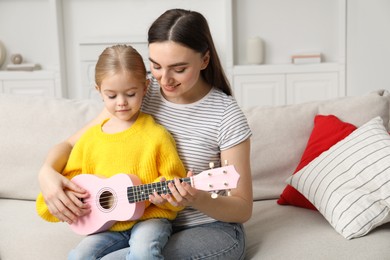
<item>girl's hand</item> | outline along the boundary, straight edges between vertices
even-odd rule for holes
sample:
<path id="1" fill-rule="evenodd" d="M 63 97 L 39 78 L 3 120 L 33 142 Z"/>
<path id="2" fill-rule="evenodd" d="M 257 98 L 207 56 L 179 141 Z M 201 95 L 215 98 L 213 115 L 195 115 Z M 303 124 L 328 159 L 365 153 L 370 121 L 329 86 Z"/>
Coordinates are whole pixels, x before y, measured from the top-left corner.
<path id="1" fill-rule="evenodd" d="M 58 218 L 60 221 L 64 221 L 70 224 L 76 221 L 79 216 L 84 216 L 90 212 L 89 205 L 82 202 L 80 199 L 86 199 L 89 195 L 86 191 L 72 182 L 62 175 L 56 172 L 49 174 L 40 174 L 39 179 L 43 197 L 48 208 L 51 214 Z"/>
<path id="2" fill-rule="evenodd" d="M 156 192 L 153 192 L 155 193 L 149 195 L 149 201 L 152 203 L 156 205 L 161 205 L 167 202 L 166 201 L 166 200 Z M 160 182 L 165 182 L 166 180 L 166 178 L 165 177 L 161 177 Z"/>
<path id="3" fill-rule="evenodd" d="M 169 194 L 161 194 L 161 195 L 156 192 L 153 192 L 155 193 L 149 195 L 149 201 L 154 204 L 157 205 L 162 205 L 166 203 L 167 202 L 167 198 L 171 197 L 170 196 Z M 165 177 L 161 177 L 160 182 L 165 182 L 166 180 L 166 178 Z"/>

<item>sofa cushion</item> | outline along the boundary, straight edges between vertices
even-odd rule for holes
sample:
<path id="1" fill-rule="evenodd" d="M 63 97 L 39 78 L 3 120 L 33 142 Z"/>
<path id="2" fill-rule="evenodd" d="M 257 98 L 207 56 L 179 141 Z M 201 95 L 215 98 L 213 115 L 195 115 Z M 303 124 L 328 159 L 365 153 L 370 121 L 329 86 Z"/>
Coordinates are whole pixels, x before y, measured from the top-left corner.
<path id="1" fill-rule="evenodd" d="M 309 201 L 313 203 L 335 229 L 346 238 L 350 239 L 363 236 L 378 226 L 390 221 L 390 137 L 386 130 L 380 117 L 376 117 L 357 129 L 357 130 L 322 154 L 290 178 L 290 184 L 305 196 Z"/>
<path id="2" fill-rule="evenodd" d="M 297 207 L 281 206 L 277 205 L 276 200 L 254 201 L 253 210 L 253 216 L 249 221 L 244 224 L 247 238 L 246 251 L 246 255 L 245 259 L 252 259 L 254 260 L 263 259 L 322 260 L 350 259 L 357 260 L 379 259 L 384 260 L 389 258 L 390 254 L 389 237 L 390 239 L 390 222 L 377 228 L 368 235 L 357 239 L 348 240 L 338 234 L 318 211 L 309 210 Z"/>
<path id="3" fill-rule="evenodd" d="M 346 137 L 356 129 L 354 125 L 344 122 L 343 122 L 333 115 L 317 115 L 314 119 L 314 127 L 300 162 L 294 172 L 294 174 L 304 167 L 323 152 L 329 149 L 335 144 Z M 283 191 L 277 203 L 281 205 L 291 205 L 311 209 L 316 209 L 311 202 L 307 200 L 304 196 L 293 187 L 288 184 Z"/>
<path id="4" fill-rule="evenodd" d="M 285 187 L 287 178 L 291 176 L 299 163 L 313 128 L 314 117 L 318 114 L 328 115 L 333 114 L 345 122 L 348 122 L 356 126 L 360 126 L 377 115 L 383 119 L 385 125 L 389 126 L 389 110 L 390 96 L 388 92 L 382 90 L 365 95 L 354 97 L 346 97 L 325 101 L 313 102 L 302 104 L 273 107 L 254 107 L 244 110 L 253 133 L 251 140 L 251 161 L 253 184 L 253 190 L 254 200 L 271 199 L 277 199 Z"/>
<path id="5" fill-rule="evenodd" d="M 389 92 L 381 90 L 367 95 L 362 96 L 350 97 L 345 97 L 333 100 L 329 102 L 320 102 L 318 110 L 319 114 L 331 114 L 337 116 L 341 120 L 352 124 L 356 126 L 360 126 L 364 124 L 368 121 L 377 116 L 382 117 L 386 129 L 389 129 L 389 125 L 390 123 L 389 118 L 390 96 Z"/>
<path id="6" fill-rule="evenodd" d="M 67 223 L 50 223 L 42 220 L 36 213 L 34 201 L 6 199 L 0 199 L 0 221 L 1 225 L 0 248 L 0 259 L 5 260 L 34 259 L 44 260 L 45 259 L 67 259 L 68 252 L 78 244 L 83 237 L 72 232 Z"/>
<path id="7" fill-rule="evenodd" d="M 57 143 L 64 140 L 83 126 L 94 117 L 96 117 L 103 107 L 101 102 L 86 100 L 76 100 L 60 99 L 49 97 L 37 97 L 0 94 L 0 117 L 2 121 L 0 125 L 0 197 L 5 198 L 14 198 L 35 200 L 39 191 L 39 187 L 37 179 L 38 172 L 49 150 Z"/>

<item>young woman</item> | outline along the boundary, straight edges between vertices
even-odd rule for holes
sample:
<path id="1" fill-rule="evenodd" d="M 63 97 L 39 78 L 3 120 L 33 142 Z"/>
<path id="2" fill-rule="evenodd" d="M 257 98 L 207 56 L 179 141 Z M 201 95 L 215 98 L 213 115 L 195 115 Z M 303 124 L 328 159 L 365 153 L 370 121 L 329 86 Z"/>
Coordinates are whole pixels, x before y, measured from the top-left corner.
<path id="1" fill-rule="evenodd" d="M 133 47 L 126 45 L 115 45 L 105 49 L 99 57 L 95 70 L 95 82 L 109 116 L 98 124 L 90 128 L 82 135 L 73 148 L 62 175 L 71 179 L 83 173 L 90 173 L 84 184 L 95 192 L 101 189 L 100 184 L 92 175 L 107 178 L 114 177 L 119 173 L 133 174 L 144 184 L 159 182 L 162 177 L 169 180 L 179 177 L 185 177 L 185 169 L 176 150 L 174 139 L 164 127 L 156 123 L 150 115 L 141 112 L 141 105 L 147 89 L 148 83 L 145 66 L 141 56 Z M 113 215 L 126 219 L 137 216 L 135 220 L 116 221 L 108 230 L 94 234 L 89 233 L 100 229 L 105 222 L 99 222 L 94 226 L 78 225 L 81 233 L 90 234 L 83 239 L 76 248 L 71 251 L 68 259 L 98 259 L 110 253 L 131 245 L 131 250 L 126 250 L 126 259 L 163 259 L 162 251 L 172 231 L 171 221 L 176 217 L 177 213 L 183 207 L 173 207 L 168 203 L 163 204 L 158 201 L 156 205 L 146 201 L 144 205 L 138 205 L 141 209 L 126 208 L 128 204 L 121 204 L 121 200 L 127 202 L 126 187 L 122 193 L 118 190 L 117 196 L 118 210 L 113 207 L 114 213 L 105 212 L 107 217 Z M 37 197 L 37 209 L 40 216 L 51 223 L 59 220 L 49 212 L 41 194 Z M 99 199 L 105 209 L 110 209 L 109 196 L 103 194 Z M 132 180 L 120 177 L 124 186 L 132 186 Z M 108 179 L 110 184 L 116 186 L 119 179 Z M 94 208 L 97 218 L 101 217 L 99 209 Z M 85 198 L 85 203 L 96 197 Z M 125 207 L 121 213 L 120 205 Z M 126 215 L 122 213 L 127 210 Z M 72 192 L 68 192 L 70 197 Z"/>
<path id="2" fill-rule="evenodd" d="M 246 118 L 231 94 L 231 90 L 219 60 L 206 19 L 198 12 L 176 9 L 165 11 L 150 27 L 148 35 L 152 79 L 143 102 L 142 110 L 150 114 L 172 134 L 176 142 L 179 154 L 190 176 L 208 169 L 210 161 L 214 163 L 215 167 L 223 165 L 225 161 L 234 166 L 240 176 L 237 188 L 232 190 L 230 196 L 220 195 L 213 199 L 208 192 L 198 190 L 185 183 L 176 182 L 170 186 L 172 197 L 153 196 L 152 201 L 156 203 L 166 200 L 174 206 L 186 206 L 173 223 L 173 233 L 162 253 L 168 259 L 243 259 L 245 255 L 245 236 L 242 224 L 250 218 L 252 213 L 252 185 L 250 165 L 250 139 L 251 133 Z M 71 189 L 81 198 L 88 196 L 84 190 L 59 175 L 74 144 L 85 129 L 81 129 L 69 139 L 53 148 L 41 170 L 39 177 L 42 192 L 51 213 L 61 220 L 69 222 L 76 221 L 78 216 L 88 213 L 88 208 L 79 201 L 68 197 L 63 189 Z M 129 249 L 125 248 L 108 255 L 102 259 L 121 259 Z M 95 124 L 109 115 L 104 110 L 90 125 Z"/>

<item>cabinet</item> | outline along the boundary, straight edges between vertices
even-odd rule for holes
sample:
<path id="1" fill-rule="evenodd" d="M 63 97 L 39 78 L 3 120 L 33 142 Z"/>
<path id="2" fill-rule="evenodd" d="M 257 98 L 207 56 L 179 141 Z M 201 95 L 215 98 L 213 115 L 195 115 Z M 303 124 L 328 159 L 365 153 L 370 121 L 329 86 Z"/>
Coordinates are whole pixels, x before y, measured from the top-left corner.
<path id="1" fill-rule="evenodd" d="M 312 1 L 304 0 L 297 2 L 285 1 L 281 6 L 271 0 L 243 0 L 234 6 L 238 18 L 234 27 L 236 40 L 234 48 L 235 58 L 235 65 L 233 69 L 232 83 L 235 96 L 240 106 L 245 108 L 257 105 L 268 106 L 278 106 L 346 96 L 345 74 L 346 68 L 346 16 L 347 0 Z M 263 39 L 265 46 L 264 50 L 265 64 L 261 65 L 247 65 L 246 42 L 250 36 L 258 36 Z M 317 51 L 322 54 L 322 63 L 312 64 L 291 64 L 291 54 Z"/>
<path id="2" fill-rule="evenodd" d="M 287 96 L 286 104 L 294 104 L 317 100 L 331 99 L 334 98 L 339 97 L 338 72 L 318 72 L 316 73 L 292 73 L 286 75 L 286 98 Z"/>
<path id="3" fill-rule="evenodd" d="M 311 101 L 329 99 L 345 95 L 344 90 L 343 74 L 339 64 L 327 63 L 322 64 L 306 65 L 266 65 L 244 66 L 234 66 L 233 88 L 234 94 L 240 106 L 246 108 L 257 105 L 266 106 L 276 106 L 281 105 L 294 104 Z"/>
<path id="4" fill-rule="evenodd" d="M 34 71 L 30 72 L 18 71 L 2 71 L 0 74 L 0 93 L 26 95 L 44 96 L 61 97 L 62 94 L 60 88 L 55 76 L 55 72 L 49 71 Z"/>
<path id="5" fill-rule="evenodd" d="M 239 74 L 234 76 L 234 95 L 238 103 L 242 107 L 249 107 L 257 105 L 270 106 L 274 106 L 281 105 L 285 104 L 286 100 L 285 81 L 285 76 L 282 74 L 274 74 L 276 75 L 267 74 L 259 75 L 255 74 L 241 75 Z"/>

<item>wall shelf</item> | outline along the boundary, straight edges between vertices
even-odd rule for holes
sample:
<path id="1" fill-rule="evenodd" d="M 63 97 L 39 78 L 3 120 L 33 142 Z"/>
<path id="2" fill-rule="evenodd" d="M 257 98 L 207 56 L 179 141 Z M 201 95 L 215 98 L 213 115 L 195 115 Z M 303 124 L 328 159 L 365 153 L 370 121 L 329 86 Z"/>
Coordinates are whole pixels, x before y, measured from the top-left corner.
<path id="1" fill-rule="evenodd" d="M 6 80 L 25 79 L 54 79 L 55 72 L 53 71 L 44 70 L 26 71 L 7 71 L 3 70 L 5 71 L 0 71 L 0 80 Z"/>
<path id="2" fill-rule="evenodd" d="M 255 73 L 263 74 L 267 74 L 290 73 L 296 73 L 325 72 L 340 71 L 340 63 L 320 63 L 318 64 L 301 64 L 297 65 L 293 64 L 283 64 L 261 65 L 238 65 L 234 66 L 234 75 L 238 75 L 257 74 Z"/>

